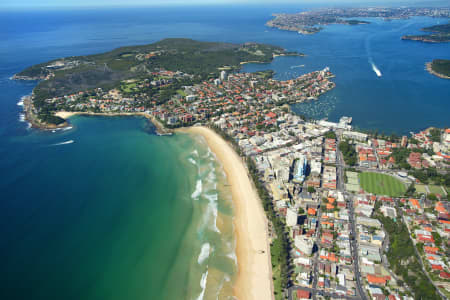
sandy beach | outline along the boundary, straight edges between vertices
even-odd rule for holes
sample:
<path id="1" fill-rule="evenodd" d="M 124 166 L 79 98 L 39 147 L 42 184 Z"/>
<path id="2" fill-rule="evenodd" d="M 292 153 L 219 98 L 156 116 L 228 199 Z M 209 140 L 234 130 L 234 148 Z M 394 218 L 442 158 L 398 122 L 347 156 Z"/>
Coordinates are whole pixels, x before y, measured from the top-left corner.
<path id="1" fill-rule="evenodd" d="M 236 238 L 236 252 L 238 264 L 238 272 L 234 287 L 234 294 L 239 300 L 256 299 L 273 299 L 273 291 L 272 274 L 270 256 L 270 250 L 268 238 L 268 226 L 266 217 L 260 200 L 250 180 L 246 169 L 242 160 L 227 142 L 224 140 L 211 129 L 204 127 L 192 127 L 180 129 L 177 131 L 200 135 L 204 137 L 208 145 L 222 164 L 226 174 L 228 182 L 231 186 L 234 209 L 234 223 Z"/>

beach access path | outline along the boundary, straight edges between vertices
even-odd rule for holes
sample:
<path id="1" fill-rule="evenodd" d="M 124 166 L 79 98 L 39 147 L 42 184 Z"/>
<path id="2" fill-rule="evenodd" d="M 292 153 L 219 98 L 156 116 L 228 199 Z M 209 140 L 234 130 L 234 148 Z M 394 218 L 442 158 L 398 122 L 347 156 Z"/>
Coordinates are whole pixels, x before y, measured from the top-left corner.
<path id="1" fill-rule="evenodd" d="M 211 129 L 200 126 L 178 129 L 179 132 L 201 135 L 206 141 L 209 147 L 222 165 L 227 176 L 227 180 L 231 187 L 234 212 L 234 224 L 236 240 L 236 253 L 238 265 L 238 272 L 234 287 L 234 294 L 239 300 L 266 299 L 274 299 L 271 262 L 270 257 L 270 248 L 268 236 L 268 222 L 260 200 L 254 187 L 249 177 L 243 160 L 234 150 L 230 145 Z"/>

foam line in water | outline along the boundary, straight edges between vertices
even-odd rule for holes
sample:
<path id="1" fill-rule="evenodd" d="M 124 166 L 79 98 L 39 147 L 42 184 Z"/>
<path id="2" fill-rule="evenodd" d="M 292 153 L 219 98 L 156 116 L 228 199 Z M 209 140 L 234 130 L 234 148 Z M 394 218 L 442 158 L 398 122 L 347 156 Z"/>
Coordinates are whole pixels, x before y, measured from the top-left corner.
<path id="1" fill-rule="evenodd" d="M 201 250 L 198 259 L 198 264 L 200 265 L 208 258 L 210 254 L 210 250 L 211 248 L 209 243 L 204 243 L 201 248 Z"/>
<path id="2" fill-rule="evenodd" d="M 217 202 L 218 198 L 218 195 L 216 194 L 205 194 L 204 197 L 209 201 L 207 209 L 207 213 L 205 217 L 208 221 L 210 215 L 212 215 L 213 219 L 213 230 L 219 233 L 220 233 L 220 231 L 217 226 L 218 206 Z"/>
<path id="3" fill-rule="evenodd" d="M 198 198 L 201 194 L 202 190 L 202 183 L 201 179 L 198 179 L 196 183 L 196 186 L 194 191 L 191 196 L 191 198 L 196 199 L 194 200 L 198 200 Z"/>
<path id="4" fill-rule="evenodd" d="M 197 164 L 195 160 L 194 159 L 189 157 L 188 160 L 188 161 L 194 165 L 196 165 Z"/>
<path id="5" fill-rule="evenodd" d="M 204 294 L 205 294 L 207 279 L 208 274 L 208 270 L 206 270 L 206 272 L 202 274 L 202 277 L 200 281 L 200 286 L 202 289 L 201 293 L 200 294 L 197 298 L 197 300 L 203 300 Z"/>

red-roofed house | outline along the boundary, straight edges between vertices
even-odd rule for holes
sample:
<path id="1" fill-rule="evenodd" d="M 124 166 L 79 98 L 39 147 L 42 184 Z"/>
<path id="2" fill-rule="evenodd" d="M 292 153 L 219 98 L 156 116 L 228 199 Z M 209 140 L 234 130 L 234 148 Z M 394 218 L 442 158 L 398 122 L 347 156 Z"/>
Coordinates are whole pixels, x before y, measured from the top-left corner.
<path id="1" fill-rule="evenodd" d="M 374 284 L 383 285 L 383 287 L 386 283 L 386 279 L 385 277 L 381 277 L 369 274 L 367 275 L 367 279 L 369 283 L 370 284 Z"/>
<path id="2" fill-rule="evenodd" d="M 310 299 L 310 292 L 305 290 L 299 289 L 295 292 L 297 292 L 297 299 Z"/>

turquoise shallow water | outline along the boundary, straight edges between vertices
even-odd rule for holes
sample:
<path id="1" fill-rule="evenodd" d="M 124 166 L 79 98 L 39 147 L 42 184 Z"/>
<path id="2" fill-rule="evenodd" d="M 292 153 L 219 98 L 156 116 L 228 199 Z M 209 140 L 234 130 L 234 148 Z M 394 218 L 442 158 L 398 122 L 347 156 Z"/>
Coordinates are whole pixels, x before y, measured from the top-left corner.
<path id="1" fill-rule="evenodd" d="M 209 293 L 218 294 L 227 280 L 231 280 L 234 273 L 234 246 L 231 219 L 231 200 L 217 191 L 224 180 L 223 173 L 203 141 L 184 134 L 168 137 L 159 137 L 153 134 L 153 126 L 144 118 L 117 117 L 110 119 L 103 117 L 73 117 L 72 121 L 74 128 L 65 132 L 45 133 L 34 131 L 25 136 L 15 137 L 10 141 L 20 152 L 9 156 L 7 163 L 11 166 L 8 177 L 1 184 L 3 197 L 8 196 L 0 204 L 2 215 L 0 220 L 1 236 L 0 247 L 2 251 L 1 294 L 3 299 L 24 299 L 31 295 L 33 299 L 194 299 L 204 291 L 200 281 L 203 275 L 207 283 L 206 271 L 210 269 Z M 218 213 L 221 223 L 216 225 Z"/>

